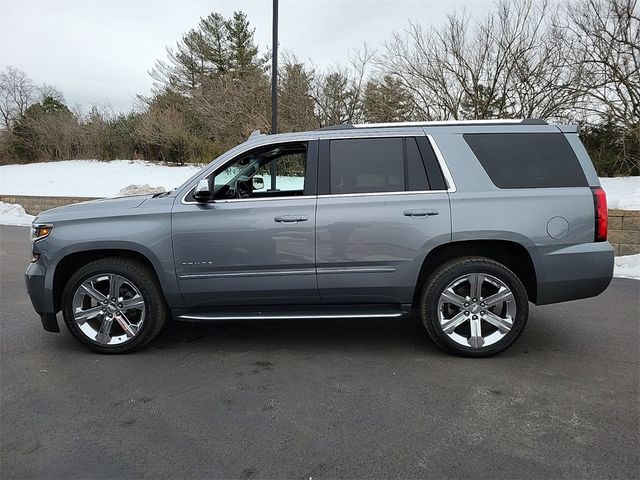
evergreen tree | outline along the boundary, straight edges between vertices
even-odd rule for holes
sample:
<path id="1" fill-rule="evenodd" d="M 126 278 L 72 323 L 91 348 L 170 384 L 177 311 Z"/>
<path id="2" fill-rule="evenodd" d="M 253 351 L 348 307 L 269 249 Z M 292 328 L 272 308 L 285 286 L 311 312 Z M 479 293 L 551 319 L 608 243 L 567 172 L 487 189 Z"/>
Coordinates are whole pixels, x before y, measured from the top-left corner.
<path id="1" fill-rule="evenodd" d="M 222 74 L 230 70 L 231 66 L 230 61 L 230 49 L 227 22 L 221 14 L 217 13 L 212 13 L 205 18 L 201 19 L 199 26 L 202 37 L 202 50 L 204 55 L 207 60 L 213 67 L 210 73 L 215 75 Z"/>
<path id="2" fill-rule="evenodd" d="M 158 60 L 155 66 L 149 73 L 156 82 L 154 93 L 161 93 L 167 89 L 188 96 L 192 96 L 196 90 L 201 88 L 204 80 L 216 78 L 229 72 L 240 74 L 257 70 L 263 67 L 267 60 L 258 58 L 258 48 L 254 42 L 255 29 L 251 28 L 246 16 L 242 11 L 236 11 L 230 20 L 217 13 L 212 13 L 205 18 L 201 18 L 198 27 L 184 34 L 174 49 L 167 49 L 167 61 Z"/>
<path id="3" fill-rule="evenodd" d="M 373 80 L 368 82 L 365 90 L 363 102 L 363 113 L 365 121 L 374 123 L 381 122 L 406 121 L 411 120 L 413 109 L 412 96 L 399 80 L 387 75 L 380 81 Z"/>
<path id="4" fill-rule="evenodd" d="M 278 95 L 279 99 L 279 130 L 283 132 L 315 129 L 319 126 L 314 113 L 314 101 L 312 93 L 313 72 L 306 69 L 303 64 L 294 59 L 286 59 L 280 70 L 279 75 Z"/>
<path id="5" fill-rule="evenodd" d="M 255 28 L 251 28 L 246 16 L 242 11 L 235 11 L 231 19 L 226 22 L 230 54 L 230 61 L 232 70 L 240 74 L 257 69 L 263 66 L 265 62 L 258 59 L 258 48 L 254 43 L 254 36 Z"/>
<path id="6" fill-rule="evenodd" d="M 498 94 L 482 84 L 478 84 L 475 88 L 473 92 L 465 94 L 460 104 L 462 118 L 467 119 L 480 119 L 507 118 L 510 116 L 507 112 L 511 111 L 505 97 Z"/>

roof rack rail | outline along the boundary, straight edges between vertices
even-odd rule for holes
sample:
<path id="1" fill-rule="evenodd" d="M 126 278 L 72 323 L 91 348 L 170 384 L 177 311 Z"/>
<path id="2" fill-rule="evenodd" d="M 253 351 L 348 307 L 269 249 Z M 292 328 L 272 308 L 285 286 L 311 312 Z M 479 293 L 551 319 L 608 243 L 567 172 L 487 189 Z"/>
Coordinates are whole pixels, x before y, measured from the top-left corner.
<path id="1" fill-rule="evenodd" d="M 352 124 L 341 124 L 337 125 L 334 125 L 322 127 L 316 130 L 320 131 L 335 130 L 352 129 L 356 127 Z"/>
<path id="2" fill-rule="evenodd" d="M 338 130 L 358 128 L 380 128 L 384 127 L 423 126 L 454 126 L 477 125 L 506 124 L 539 125 L 549 125 L 545 120 L 537 119 L 488 119 L 484 120 L 457 120 L 435 121 L 398 122 L 353 124 L 347 124 L 328 126 L 317 130 Z"/>

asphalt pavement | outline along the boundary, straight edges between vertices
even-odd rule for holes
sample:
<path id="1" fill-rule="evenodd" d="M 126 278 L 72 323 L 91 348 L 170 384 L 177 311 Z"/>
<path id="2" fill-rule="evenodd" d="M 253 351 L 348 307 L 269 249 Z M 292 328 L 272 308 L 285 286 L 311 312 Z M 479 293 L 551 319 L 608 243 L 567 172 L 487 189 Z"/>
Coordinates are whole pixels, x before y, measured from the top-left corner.
<path id="1" fill-rule="evenodd" d="M 105 356 L 90 353 L 65 331 L 59 334 L 44 333 L 25 292 L 23 274 L 29 260 L 28 228 L 0 227 L 0 473 L 2 479 L 51 478 L 314 478 L 637 478 L 640 474 L 640 281 L 615 278 L 607 291 L 596 298 L 531 309 L 529 324 L 515 346 L 491 359 L 463 359 L 444 354 L 430 341 L 417 320 L 377 319 L 233 323 L 209 325 L 171 323 L 147 349 L 131 355 Z"/>

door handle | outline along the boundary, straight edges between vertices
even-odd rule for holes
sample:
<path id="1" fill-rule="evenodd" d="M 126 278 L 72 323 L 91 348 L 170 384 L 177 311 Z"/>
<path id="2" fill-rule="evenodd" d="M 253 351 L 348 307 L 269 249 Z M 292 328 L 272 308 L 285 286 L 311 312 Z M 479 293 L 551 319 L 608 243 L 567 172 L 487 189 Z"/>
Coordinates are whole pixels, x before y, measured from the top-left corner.
<path id="1" fill-rule="evenodd" d="M 434 209 L 430 210 L 426 209 L 407 209 L 409 210 L 404 210 L 403 213 L 405 216 L 416 217 L 423 217 L 439 215 L 439 211 Z"/>
<path id="2" fill-rule="evenodd" d="M 280 216 L 276 216 L 274 219 L 275 222 L 282 223 L 294 223 L 308 221 L 309 217 L 306 215 L 282 215 Z"/>

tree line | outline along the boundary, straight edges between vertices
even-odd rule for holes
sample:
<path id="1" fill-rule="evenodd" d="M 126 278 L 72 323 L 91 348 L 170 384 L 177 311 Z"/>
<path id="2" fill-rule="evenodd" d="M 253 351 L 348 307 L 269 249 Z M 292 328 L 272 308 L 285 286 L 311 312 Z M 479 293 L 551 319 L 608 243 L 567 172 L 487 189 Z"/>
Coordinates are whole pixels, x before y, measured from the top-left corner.
<path id="1" fill-rule="evenodd" d="M 600 175 L 640 175 L 640 22 L 637 0 L 579 0 L 560 4 L 539 0 L 500 1 L 482 18 L 473 18 L 463 12 L 451 13 L 442 25 L 426 26 L 411 22 L 401 31 L 394 32 L 376 51 L 365 45 L 353 51 L 348 62 L 320 70 L 287 52 L 280 61 L 278 82 L 279 132 L 299 131 L 346 123 L 464 119 L 535 118 L 580 124 L 581 135 Z M 50 86 L 37 87 L 27 74 L 9 66 L 0 75 L 0 163 L 41 161 L 80 158 L 110 159 L 137 158 L 181 164 L 188 162 L 208 162 L 218 154 L 244 140 L 253 130 L 270 131 L 270 51 L 261 51 L 254 41 L 254 30 L 245 14 L 237 11 L 229 18 L 213 12 L 182 36 L 150 72 L 154 85 L 150 96 L 139 96 L 130 113 L 115 113 L 105 107 L 94 106 L 88 113 L 68 108 L 60 91 Z"/>

